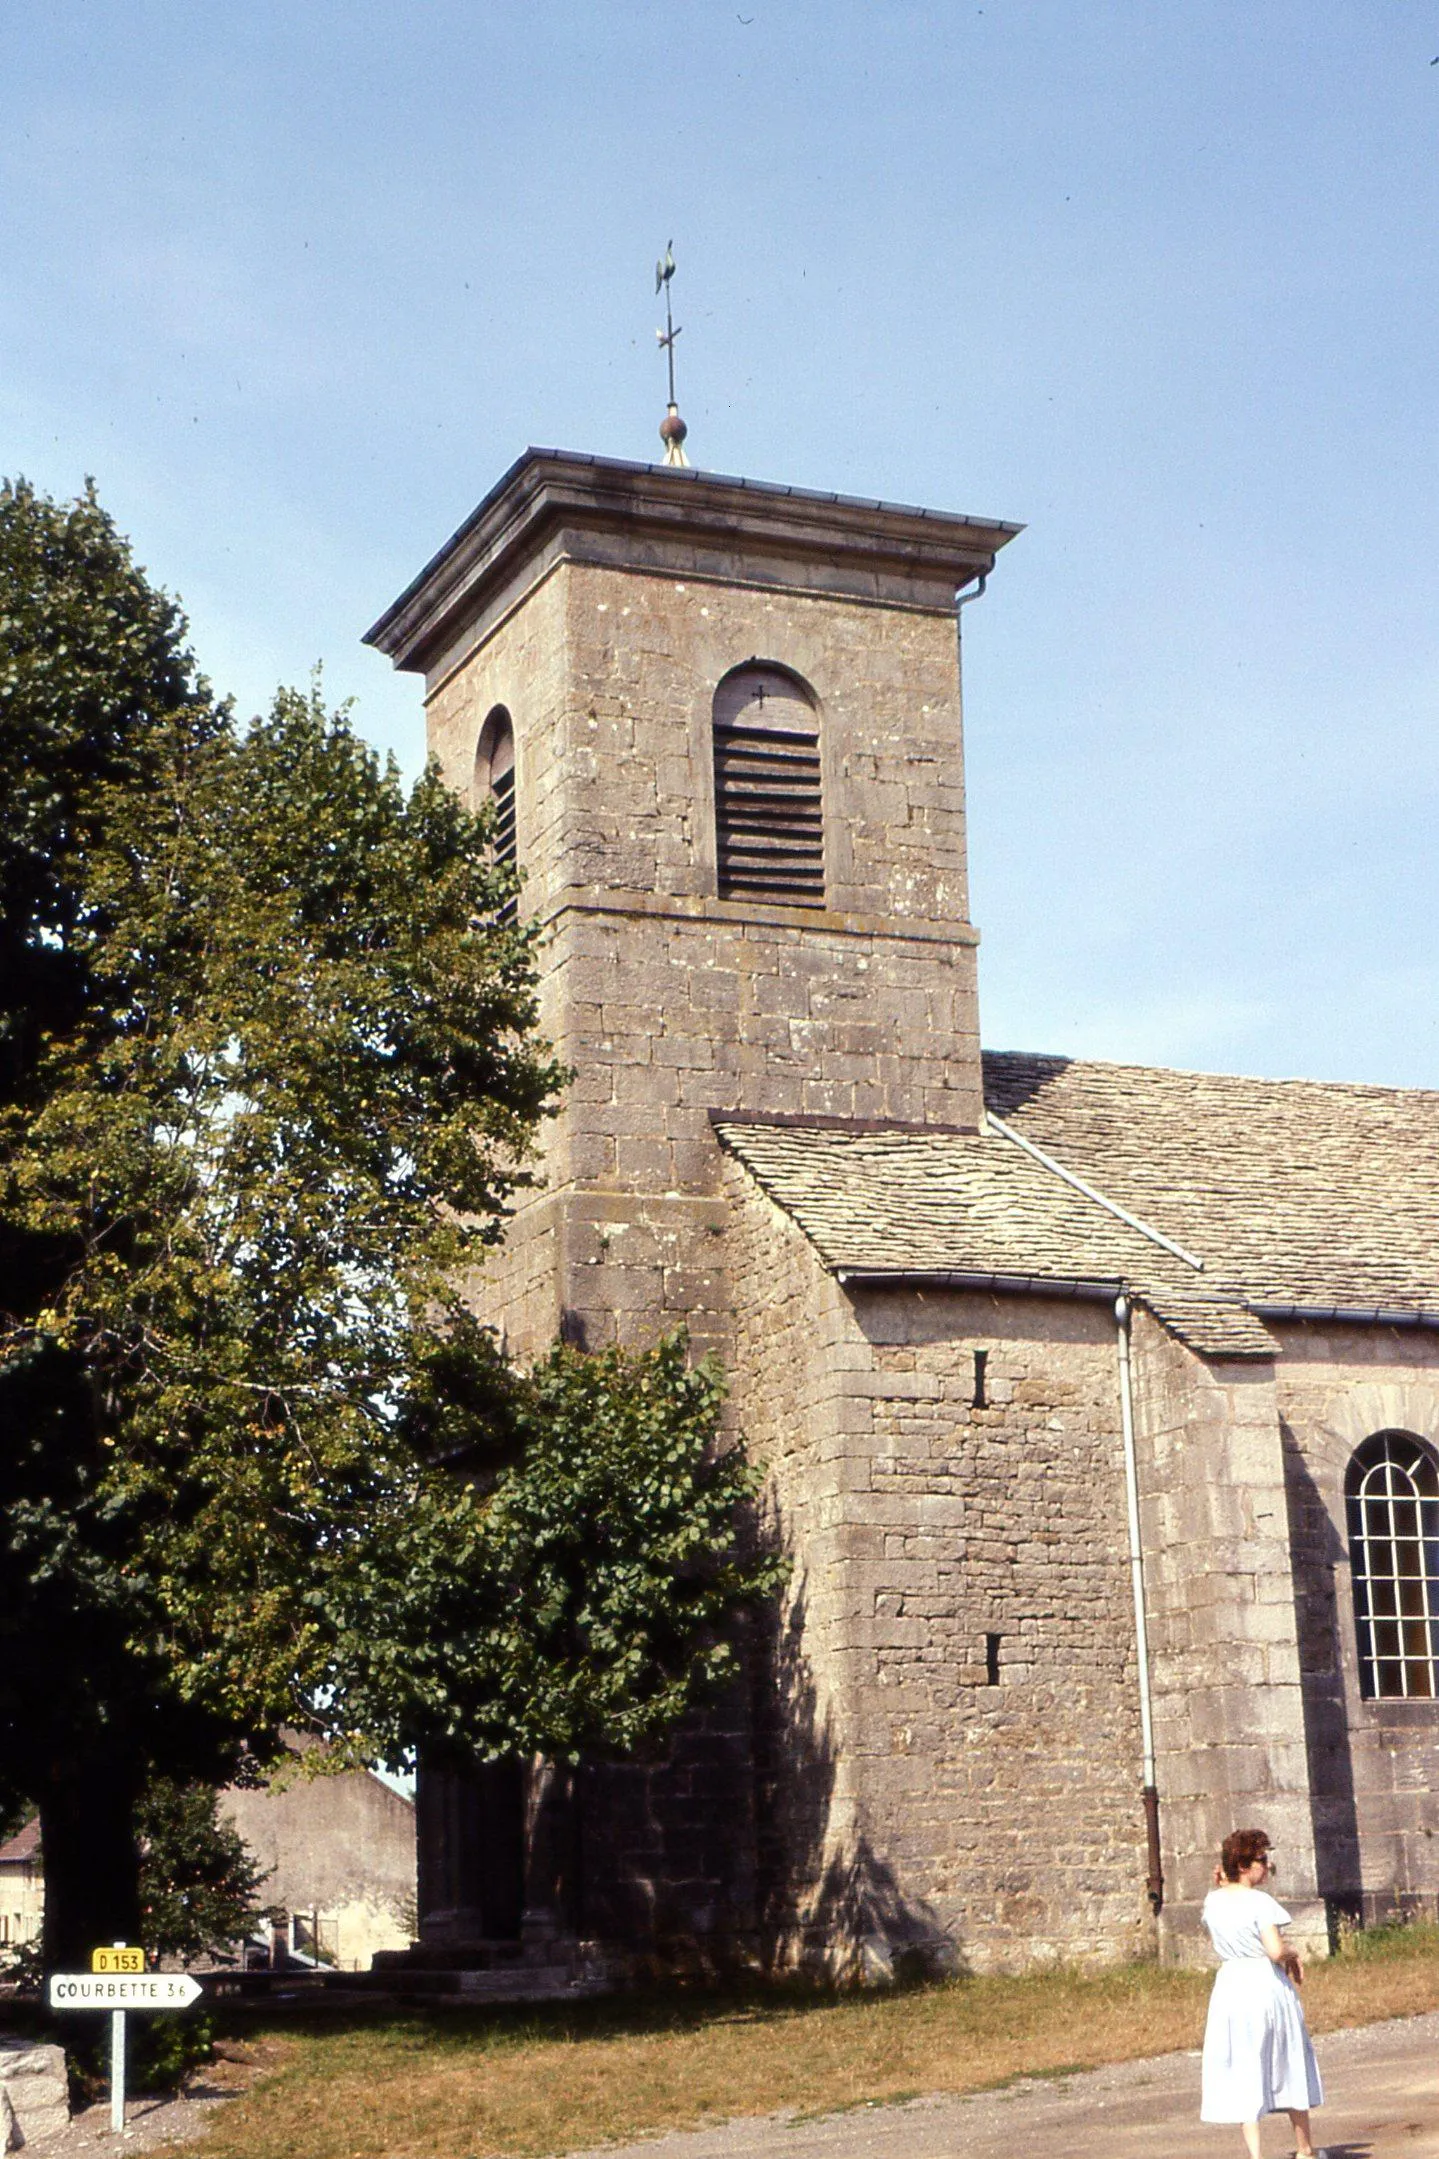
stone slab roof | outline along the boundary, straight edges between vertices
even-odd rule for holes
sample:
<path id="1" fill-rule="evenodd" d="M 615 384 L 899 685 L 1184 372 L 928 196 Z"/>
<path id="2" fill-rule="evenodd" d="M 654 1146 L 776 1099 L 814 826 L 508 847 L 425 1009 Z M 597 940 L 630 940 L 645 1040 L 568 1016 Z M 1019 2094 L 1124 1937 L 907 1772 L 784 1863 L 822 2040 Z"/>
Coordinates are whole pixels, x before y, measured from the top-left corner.
<path id="1" fill-rule="evenodd" d="M 796 1222 L 829 1268 L 846 1279 L 950 1278 L 958 1286 L 1111 1297 L 1122 1288 L 1150 1308 L 1181 1340 L 1208 1356 L 1271 1356 L 1274 1340 L 1239 1297 L 1064 1180 L 996 1129 L 980 1134 L 910 1128 L 865 1130 L 828 1125 L 727 1120 L 715 1123 L 720 1141 Z"/>
<path id="2" fill-rule="evenodd" d="M 1205 1272 L 1235 1286 L 1246 1301 L 1278 1317 L 1286 1310 L 1439 1324 L 1439 1092 L 1289 1080 L 1269 1081 L 1002 1052 L 985 1056 L 986 1101 L 1008 1124 L 1117 1202 L 1206 1260 Z"/>

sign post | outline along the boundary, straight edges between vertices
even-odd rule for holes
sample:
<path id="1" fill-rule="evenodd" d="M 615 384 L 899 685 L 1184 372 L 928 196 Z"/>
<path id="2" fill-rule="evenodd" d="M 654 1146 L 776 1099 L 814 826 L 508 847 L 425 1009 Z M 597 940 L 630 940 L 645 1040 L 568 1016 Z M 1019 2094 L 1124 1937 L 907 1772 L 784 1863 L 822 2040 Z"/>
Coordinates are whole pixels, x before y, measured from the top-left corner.
<path id="1" fill-rule="evenodd" d="M 118 2010 L 111 2013 L 111 2079 L 110 2112 L 112 2133 L 123 2133 L 125 2123 L 126 2091 L 126 2013 Z"/>
<path id="2" fill-rule="evenodd" d="M 125 2115 L 126 2055 L 126 2017 L 129 2012 L 187 2008 L 201 1997 L 202 1989 L 189 1973 L 151 1973 L 146 1970 L 144 1949 L 119 1943 L 93 1951 L 89 1974 L 51 1974 L 48 1985 L 49 2005 L 56 2010 L 109 2010 L 111 2015 L 111 2128 L 117 2133 L 123 2132 Z"/>

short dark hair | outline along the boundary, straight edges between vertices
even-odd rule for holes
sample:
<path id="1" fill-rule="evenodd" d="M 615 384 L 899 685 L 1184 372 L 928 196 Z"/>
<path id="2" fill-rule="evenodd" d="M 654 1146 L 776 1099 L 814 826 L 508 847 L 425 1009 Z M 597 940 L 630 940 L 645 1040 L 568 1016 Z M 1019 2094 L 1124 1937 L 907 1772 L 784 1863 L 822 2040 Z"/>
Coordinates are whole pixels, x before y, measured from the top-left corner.
<path id="1" fill-rule="evenodd" d="M 1237 1880 L 1241 1872 L 1259 1860 L 1266 1858 L 1271 1848 L 1271 1841 L 1265 1832 L 1257 1829 L 1241 1829 L 1233 1832 L 1225 1839 L 1221 1848 L 1220 1863 L 1224 1877 L 1231 1882 Z"/>

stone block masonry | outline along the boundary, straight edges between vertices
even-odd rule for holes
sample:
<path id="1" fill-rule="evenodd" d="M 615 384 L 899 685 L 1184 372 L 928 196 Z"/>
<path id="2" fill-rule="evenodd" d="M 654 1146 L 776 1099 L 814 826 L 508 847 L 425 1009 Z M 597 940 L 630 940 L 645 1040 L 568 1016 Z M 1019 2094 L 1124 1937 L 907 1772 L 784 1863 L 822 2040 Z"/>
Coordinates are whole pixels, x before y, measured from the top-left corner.
<path id="1" fill-rule="evenodd" d="M 1144 1952 L 1155 1938 L 1146 1898 L 1138 1710 L 1112 1327 L 1091 1309 L 904 1289 L 868 1293 L 853 1304 L 823 1271 L 799 1231 L 732 1166 L 737 1266 L 750 1291 L 736 1320 L 733 1414 L 769 1467 L 777 1522 L 794 1566 L 777 1658 L 768 1818 L 770 1919 L 781 1958 L 844 1957 L 871 1936 L 971 1969 Z M 987 1407 L 974 1406 L 974 1350 L 987 1351 Z"/>
<path id="2" fill-rule="evenodd" d="M 1276 1384 L 1285 1466 L 1318 1879 L 1334 1920 L 1372 1923 L 1396 1917 L 1439 1918 L 1439 1707 L 1431 1699 L 1368 1699 L 1361 1687 L 1345 1501 L 1345 1473 L 1355 1448 L 1376 1433 L 1439 1434 L 1439 1338 L 1416 1330 L 1314 1324 L 1281 1326 Z"/>
<path id="3" fill-rule="evenodd" d="M 795 1562 L 787 1602 L 744 1690 L 682 1736 L 666 1762 L 584 1772 L 570 1829 L 586 1887 L 567 1907 L 634 1951 L 705 1959 L 759 1939 L 777 1959 L 883 1971 L 897 1946 L 978 1965 L 1133 1953 L 1203 1954 L 1197 1915 L 1222 1835 L 1252 1822 L 1271 1831 L 1299 1940 L 1322 1947 L 1326 1916 L 1439 1910 L 1434 1701 L 1364 1699 L 1355 1646 L 1342 1482 L 1355 1445 L 1384 1430 L 1439 1444 L 1432 1186 L 1415 1167 L 1434 1130 L 1421 1099 L 1004 1056 L 990 1070 L 1006 1121 L 1206 1260 L 1156 1321 L 1136 1261 L 1084 1222 L 1085 1186 L 966 1182 L 957 1161 L 887 1187 L 812 1149 L 818 1213 L 855 1260 L 806 1237 L 714 1136 L 747 1120 L 974 1134 L 984 1118 L 968 889 L 956 592 L 989 571 L 1015 527 L 702 475 L 535 450 L 518 462 L 376 626 L 370 640 L 426 679 L 432 750 L 461 794 L 489 784 L 476 750 L 496 706 L 512 723 L 521 910 L 539 926 L 541 1026 L 575 1075 L 502 1246 L 469 1287 L 521 1358 L 552 1342 L 646 1344 L 679 1325 L 733 1373 L 732 1421 L 767 1462 L 773 1525 Z M 1112 1304 L 1121 1276 L 1131 1301 L 1137 1460 L 1166 1898 L 1158 1930 L 1147 1907 L 1137 1669 Z M 761 690 L 819 745 L 786 767 Z M 750 886 L 766 898 L 720 898 L 715 716 L 723 717 L 725 893 Z M 1360 1297 L 1373 1325 L 1310 1324 Z M 905 1264 L 936 1270 L 906 1286 L 859 1286 Z M 485 1823 L 467 1817 L 455 1845 L 486 1849 Z M 1401 1305 L 1414 1324 L 1402 1343 L 1382 1319 Z M 933 1257 L 915 1259 L 911 1209 Z"/>
<path id="4" fill-rule="evenodd" d="M 527 878 L 524 905 L 545 927 L 541 1025 L 577 1078 L 546 1135 L 541 1189 L 521 1201 L 503 1252 L 476 1283 L 476 1299 L 519 1354 L 537 1354 L 559 1329 L 586 1343 L 642 1342 L 684 1323 L 698 1346 L 727 1351 L 731 1292 L 717 1207 L 721 1169 L 710 1112 L 859 1117 L 974 1126 L 980 1113 L 973 934 L 967 923 L 959 682 L 950 586 L 937 582 L 880 596 L 869 576 L 844 584 L 815 566 L 791 575 L 815 589 L 781 591 L 737 542 L 723 561 L 673 558 L 669 570 L 594 536 L 546 559 L 520 601 L 442 655 L 431 670 L 431 743 L 453 785 L 469 792 L 479 731 L 496 703 L 510 711 L 516 737 L 518 854 Z M 818 700 L 824 763 L 826 906 L 815 909 L 738 904 L 716 897 L 710 707 L 721 676 L 759 653 L 803 676 Z"/>
<path id="5" fill-rule="evenodd" d="M 606 1931 L 675 1939 L 754 1922 L 779 1961 L 874 1962 L 909 1944 L 939 1963 L 1117 1955 L 1148 1944 L 1134 1663 L 1112 1331 L 1092 1309 L 904 1291 L 848 1297 L 802 1237 L 716 1145 L 715 1115 L 977 1128 L 982 1114 L 973 933 L 968 907 L 955 589 L 988 565 L 1008 528 L 538 457 L 500 489 L 381 627 L 388 647 L 428 672 L 431 745 L 456 788 L 471 791 L 480 729 L 498 704 L 513 721 L 523 908 L 543 927 L 542 1025 L 576 1079 L 546 1136 L 541 1175 L 473 1294 L 519 1355 L 539 1353 L 558 1330 L 577 1343 L 644 1343 L 680 1323 L 733 1374 L 732 1421 L 768 1463 L 774 1528 L 795 1560 L 789 1595 L 746 1707 L 733 1703 L 661 1766 L 589 1776 L 584 1794 L 586 1903 Z M 718 897 L 712 733 L 716 695 L 729 671 L 754 662 L 797 677 L 818 718 L 823 812 L 824 904 L 781 906 Z M 744 1746 L 753 1765 L 753 1811 L 739 1804 L 732 1770 Z M 988 1401 L 973 1402 L 975 1349 L 990 1356 Z"/>
<path id="6" fill-rule="evenodd" d="M 756 1664 L 753 1909 L 772 1956 L 839 1963 L 910 1943 L 941 1963 L 1120 1954 L 1147 1943 L 1137 1721 L 1112 1336 L 1094 1313 L 904 1293 L 851 1300 L 714 1141 L 714 1114 L 977 1128 L 981 1112 L 974 935 L 968 914 L 955 585 L 959 539 L 916 521 L 890 538 L 872 518 L 862 567 L 826 532 L 777 559 L 763 509 L 743 502 L 718 545 L 648 526 L 566 527 L 429 649 L 431 743 L 454 785 L 467 790 L 485 716 L 502 703 L 515 726 L 518 849 L 528 910 L 544 927 L 542 1024 L 576 1079 L 546 1137 L 541 1187 L 525 1199 L 474 1296 L 520 1355 L 540 1352 L 558 1329 L 578 1343 L 644 1343 L 679 1323 L 732 1370 L 732 1420 L 769 1464 L 774 1524 L 796 1563 L 777 1638 Z M 729 670 L 758 658 L 803 680 L 818 712 L 824 812 L 824 906 L 768 906 L 717 897 L 711 729 L 715 692 Z M 745 1867 L 721 1858 L 699 1816 L 680 1830 L 679 1769 L 662 1804 L 654 1772 L 599 1780 L 585 1798 L 589 1823 L 609 1822 L 610 1863 L 586 1871 L 632 1926 L 638 1897 L 683 1932 L 682 1908 L 740 1910 Z M 989 1407 L 972 1406 L 975 1347 L 992 1354 Z M 649 1825 L 639 1843 L 623 1827 L 626 1805 Z M 741 1737 L 732 1714 L 715 1762 Z"/>
<path id="7" fill-rule="evenodd" d="M 964 571 L 929 528 L 907 535 L 893 576 L 834 560 L 830 533 L 777 560 L 746 500 L 718 550 L 677 535 L 569 526 L 465 603 L 470 620 L 428 650 L 430 741 L 453 785 L 472 793 L 476 747 L 488 713 L 503 704 L 515 729 L 517 852 L 526 876 L 523 908 L 544 927 L 541 1025 L 576 1078 L 546 1136 L 538 1188 L 522 1197 L 502 1248 L 471 1284 L 475 1303 L 521 1357 L 540 1355 L 557 1333 L 575 1343 L 643 1345 L 676 1326 L 732 1362 L 735 1314 L 749 1288 L 735 1273 L 713 1112 L 931 1121 L 973 1127 L 980 1113 L 973 932 L 968 928 L 958 670 L 952 594 Z M 781 1891 L 760 1886 L 760 1848 L 777 1849 L 733 1778 L 741 1754 L 753 1761 L 752 1704 L 721 1705 L 663 1764 L 588 1771 L 576 1791 L 586 1926 L 630 1944 L 752 1940 L 761 1904 Z M 803 678 L 819 710 L 826 875 L 823 907 L 744 905 L 717 897 L 711 709 L 722 676 L 758 656 Z M 759 1723 L 771 1681 L 756 1657 Z"/>
<path id="8" fill-rule="evenodd" d="M 1284 1466 L 1276 1411 L 1274 1366 L 1259 1360 L 1224 1368 L 1197 1358 L 1152 1320 L 1141 1314 L 1135 1328 L 1136 1411 L 1156 1741 L 1168 1887 L 1162 1926 L 1166 1953 L 1185 1960 L 1208 1955 L 1198 1916 L 1221 1841 L 1235 1827 L 1262 1826 L 1274 1840 L 1282 1873 L 1277 1886 L 1295 1918 L 1296 1945 L 1321 1954 L 1327 1943 L 1326 1916 L 1317 1881 L 1296 1621 L 1291 1584 Z"/>

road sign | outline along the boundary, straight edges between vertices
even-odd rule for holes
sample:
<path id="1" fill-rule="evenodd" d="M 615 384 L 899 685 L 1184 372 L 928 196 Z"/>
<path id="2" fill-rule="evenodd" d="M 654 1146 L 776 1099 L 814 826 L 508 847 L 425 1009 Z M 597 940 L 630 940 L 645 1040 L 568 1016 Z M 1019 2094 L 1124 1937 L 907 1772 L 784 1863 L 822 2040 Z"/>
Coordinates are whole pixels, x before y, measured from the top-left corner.
<path id="1" fill-rule="evenodd" d="M 144 1972 L 137 1974 L 51 1974 L 48 1984 L 48 1999 L 52 2009 L 128 2011 L 184 2009 L 200 1998 L 203 1990 L 189 1973 Z"/>
<path id="2" fill-rule="evenodd" d="M 92 1974 L 140 1974 L 146 1970 L 146 1958 L 144 1949 L 137 1946 L 98 1947 L 92 1951 L 91 1970 Z"/>
<path id="3" fill-rule="evenodd" d="M 185 2009 L 199 1999 L 203 1990 L 189 1973 L 147 1972 L 143 1949 L 119 1942 L 92 1951 L 92 1972 L 83 1974 L 65 1973 L 49 1975 L 47 1993 L 51 2009 L 109 2011 L 111 2018 L 111 2127 L 118 2134 L 125 2130 L 126 2016 L 129 2012 Z"/>

